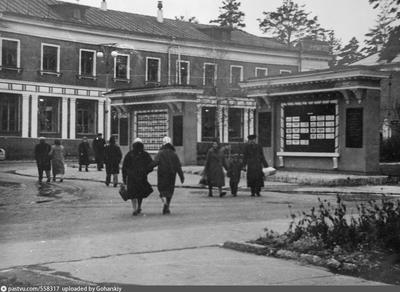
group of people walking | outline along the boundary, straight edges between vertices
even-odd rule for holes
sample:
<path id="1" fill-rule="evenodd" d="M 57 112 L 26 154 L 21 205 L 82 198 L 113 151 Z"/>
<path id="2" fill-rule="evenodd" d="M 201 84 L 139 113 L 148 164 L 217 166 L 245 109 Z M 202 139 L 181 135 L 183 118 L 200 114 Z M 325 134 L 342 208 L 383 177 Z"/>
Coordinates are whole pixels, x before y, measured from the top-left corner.
<path id="1" fill-rule="evenodd" d="M 240 179 L 242 170 L 247 170 L 247 184 L 251 191 L 251 196 L 260 196 L 261 189 L 264 185 L 264 178 L 263 167 L 268 167 L 268 164 L 263 153 L 262 147 L 256 143 L 256 135 L 248 135 L 248 142 L 244 149 L 243 156 L 243 160 L 241 162 L 238 154 L 233 155 L 227 160 L 218 140 L 215 140 L 207 153 L 205 165 L 203 173 L 203 180 L 208 186 L 209 191 L 208 196 L 213 197 L 213 187 L 217 187 L 219 191 L 219 196 L 224 197 L 227 193 L 221 190 L 225 183 L 225 178 L 223 168 L 227 171 L 227 175 L 230 179 L 229 183 L 232 195 L 237 197 L 238 186 Z"/>
<path id="2" fill-rule="evenodd" d="M 162 214 L 170 214 L 170 206 L 174 192 L 177 174 L 183 184 L 185 179 L 182 169 L 181 164 L 170 137 L 164 137 L 162 146 L 154 159 L 145 151 L 143 143 L 139 137 L 135 139 L 131 149 L 125 156 L 122 163 L 122 180 L 127 189 L 128 197 L 132 203 L 134 217 L 142 212 L 143 199 L 147 198 L 154 190 L 148 181 L 148 175 L 157 165 L 157 186 L 162 202 Z M 220 198 L 227 194 L 222 189 L 225 185 L 224 168 L 229 178 L 229 184 L 232 196 L 237 196 L 238 186 L 242 170 L 247 170 L 247 183 L 251 191 L 251 196 L 260 196 L 261 189 L 264 185 L 264 178 L 263 167 L 268 167 L 262 148 L 256 142 L 256 135 L 249 135 L 247 144 L 244 149 L 242 162 L 238 154 L 234 154 L 227 159 L 219 141 L 215 140 L 207 153 L 203 176 L 208 186 L 208 196 L 213 197 L 213 187 L 218 188 Z M 118 186 L 118 178 L 122 156 L 121 148 L 116 144 L 115 137 L 111 136 L 108 145 L 99 133 L 92 143 L 98 171 L 102 171 L 105 163 L 106 173 L 105 183 L 108 187 L 112 181 L 114 187 Z M 65 152 L 60 140 L 55 139 L 53 147 L 46 143 L 45 138 L 41 137 L 35 148 L 35 154 L 39 175 L 39 182 L 42 182 L 44 171 L 47 177 L 47 182 L 51 181 L 49 170 L 53 169 L 53 182 L 59 174 L 62 183 L 65 171 L 64 162 Z M 86 137 L 84 137 L 78 147 L 79 157 L 79 172 L 85 165 L 85 171 L 88 171 L 90 146 Z"/>
<path id="3" fill-rule="evenodd" d="M 36 144 L 34 154 L 38 169 L 39 179 L 39 183 L 42 183 L 43 177 L 43 172 L 45 172 L 47 178 L 47 182 L 51 181 L 50 173 L 52 169 L 53 182 L 55 182 L 57 177 L 59 177 L 60 182 L 63 182 L 65 171 L 65 166 L 64 162 L 65 152 L 64 148 L 59 139 L 54 140 L 54 145 L 50 146 L 46 141 L 45 137 L 39 137 L 39 144 Z"/>

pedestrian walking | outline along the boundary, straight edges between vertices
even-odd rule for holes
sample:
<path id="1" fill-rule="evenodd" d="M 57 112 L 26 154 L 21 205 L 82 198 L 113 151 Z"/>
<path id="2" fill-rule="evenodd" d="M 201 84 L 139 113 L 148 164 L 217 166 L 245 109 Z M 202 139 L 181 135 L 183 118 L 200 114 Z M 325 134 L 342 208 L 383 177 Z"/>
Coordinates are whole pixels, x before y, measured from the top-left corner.
<path id="1" fill-rule="evenodd" d="M 104 159 L 106 170 L 106 179 L 105 183 L 108 187 L 111 181 L 111 176 L 113 176 L 113 187 L 117 187 L 118 183 L 119 165 L 121 161 L 122 157 L 122 153 L 120 148 L 116 143 L 115 138 L 116 137 L 112 136 L 109 141 L 109 143 L 105 148 L 104 155 Z"/>
<path id="2" fill-rule="evenodd" d="M 227 175 L 230 179 L 229 182 L 232 196 L 237 196 L 238 189 L 238 185 L 240 181 L 242 166 L 242 164 L 240 160 L 239 154 L 235 154 L 231 155 L 231 159 L 228 160 L 228 166 Z"/>
<path id="3" fill-rule="evenodd" d="M 142 203 L 143 199 L 149 196 L 153 191 L 151 186 L 148 181 L 147 176 L 150 171 L 151 173 L 150 166 L 153 161 L 149 154 L 144 150 L 144 146 L 140 138 L 136 138 L 132 146 L 132 150 L 125 155 L 123 162 L 122 170 L 123 182 L 127 187 L 127 191 L 130 198 L 132 202 L 133 212 L 133 216 L 139 215 L 142 211 Z"/>
<path id="4" fill-rule="evenodd" d="M 51 158 L 53 181 L 54 182 L 56 181 L 56 177 L 59 176 L 60 178 L 60 182 L 63 182 L 65 171 L 65 167 L 64 162 L 65 152 L 64 147 L 59 139 L 56 139 L 53 146 L 52 146 L 49 154 Z"/>
<path id="5" fill-rule="evenodd" d="M 95 157 L 95 161 L 97 165 L 97 170 L 100 171 L 104 168 L 104 150 L 106 142 L 105 141 L 102 137 L 102 133 L 98 133 L 96 138 L 94 139 L 92 143 L 92 147 L 94 152 Z"/>
<path id="6" fill-rule="evenodd" d="M 42 183 L 43 176 L 43 172 L 46 172 L 47 182 L 50 182 L 51 160 L 49 154 L 51 150 L 51 146 L 47 143 L 45 137 L 40 137 L 39 139 L 39 143 L 35 146 L 34 153 L 37 166 L 38 170 L 38 177 L 39 183 Z"/>
<path id="7" fill-rule="evenodd" d="M 151 169 L 158 165 L 157 174 L 157 185 L 163 205 L 162 214 L 170 214 L 170 206 L 174 192 L 175 187 L 176 175 L 177 173 L 179 175 L 182 185 L 184 182 L 184 175 L 182 170 L 180 161 L 171 142 L 171 137 L 163 137 L 163 145 L 158 153 L 155 157 L 153 162 L 150 167 Z"/>
<path id="8" fill-rule="evenodd" d="M 83 137 L 81 142 L 78 147 L 79 163 L 79 171 L 82 171 L 82 166 L 85 166 L 85 171 L 88 172 L 88 167 L 90 163 L 89 160 L 90 146 L 88 142 L 87 137 Z"/>
<path id="9" fill-rule="evenodd" d="M 263 166 L 268 168 L 268 164 L 264 156 L 262 148 L 259 144 L 256 143 L 256 135 L 248 135 L 248 142 L 244 149 L 243 160 L 243 167 L 247 167 L 247 184 L 249 188 L 250 186 L 251 192 L 251 196 L 260 196 L 261 189 L 264 185 L 264 179 Z"/>
<path id="10" fill-rule="evenodd" d="M 209 190 L 208 196 L 212 198 L 213 194 L 212 191 L 213 187 L 217 187 L 219 191 L 219 196 L 222 197 L 226 195 L 226 192 L 222 192 L 222 188 L 225 184 L 225 177 L 224 173 L 223 168 L 227 169 L 226 160 L 223 151 L 221 151 L 219 141 L 215 140 L 212 145 L 212 147 L 208 150 L 205 163 L 204 174 L 206 178 Z"/>

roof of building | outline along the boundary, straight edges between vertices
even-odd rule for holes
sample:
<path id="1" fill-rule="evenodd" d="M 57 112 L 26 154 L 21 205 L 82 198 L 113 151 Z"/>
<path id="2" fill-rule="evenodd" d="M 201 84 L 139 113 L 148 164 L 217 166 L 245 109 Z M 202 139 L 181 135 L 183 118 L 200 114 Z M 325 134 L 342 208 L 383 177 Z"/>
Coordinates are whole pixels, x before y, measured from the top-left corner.
<path id="1" fill-rule="evenodd" d="M 400 51 L 397 56 L 392 60 L 389 62 L 380 59 L 380 53 L 376 53 L 369 56 L 351 64 L 348 66 L 378 66 L 396 63 L 399 63 L 400 61 Z"/>
<path id="2" fill-rule="evenodd" d="M 204 32 L 204 28 L 218 28 L 218 26 L 199 24 L 176 20 L 166 19 L 161 23 L 157 21 L 157 17 L 119 11 L 113 10 L 104 10 L 99 8 L 54 0 L 0 0 L 0 12 L 7 15 L 19 16 L 48 21 L 67 23 L 73 25 L 84 26 L 114 31 L 116 30 L 130 34 L 141 34 L 179 39 L 183 39 L 199 41 L 221 41 Z M 272 38 L 259 37 L 241 30 L 235 29 L 231 34 L 230 39 L 222 40 L 234 44 L 261 47 L 275 49 L 288 49 L 285 45 Z M 62 15 L 67 9 L 79 9 L 84 16 L 79 19 Z"/>

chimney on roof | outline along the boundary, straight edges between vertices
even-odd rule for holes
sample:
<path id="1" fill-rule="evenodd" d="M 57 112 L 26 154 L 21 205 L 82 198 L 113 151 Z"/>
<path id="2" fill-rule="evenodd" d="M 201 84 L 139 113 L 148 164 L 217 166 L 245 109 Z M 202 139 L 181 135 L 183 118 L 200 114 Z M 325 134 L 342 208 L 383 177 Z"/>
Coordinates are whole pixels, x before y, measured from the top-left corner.
<path id="1" fill-rule="evenodd" d="M 163 9 L 162 11 L 163 6 L 162 1 L 158 1 L 158 6 L 157 4 L 158 9 L 157 16 L 157 20 L 159 23 L 163 23 Z"/>
<path id="2" fill-rule="evenodd" d="M 107 10 L 107 4 L 106 0 L 102 0 L 101 7 L 102 10 L 105 11 Z"/>

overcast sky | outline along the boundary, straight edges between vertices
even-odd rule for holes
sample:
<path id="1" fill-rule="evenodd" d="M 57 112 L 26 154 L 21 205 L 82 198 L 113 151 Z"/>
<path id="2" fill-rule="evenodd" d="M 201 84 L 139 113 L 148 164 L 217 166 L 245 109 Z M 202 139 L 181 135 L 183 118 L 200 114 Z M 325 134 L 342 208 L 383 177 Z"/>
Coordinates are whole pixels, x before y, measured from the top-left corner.
<path id="1" fill-rule="evenodd" d="M 364 35 L 374 26 L 378 11 L 373 9 L 367 0 L 297 0 L 296 3 L 305 5 L 305 10 L 313 16 L 318 16 L 320 24 L 327 29 L 333 29 L 338 37 L 342 40 L 344 45 L 354 36 L 362 43 L 365 39 Z M 216 19 L 219 14 L 219 7 L 222 6 L 222 0 L 163 0 L 164 9 L 164 17 L 173 19 L 176 16 L 195 17 L 202 23 L 208 23 L 212 19 Z M 282 0 L 241 0 L 241 9 L 245 14 L 246 31 L 258 35 L 262 35 L 259 29 L 257 18 L 262 18 L 262 11 L 274 11 L 282 4 Z M 157 16 L 157 0 L 107 0 L 108 8 L 110 9 L 142 14 Z M 100 7 L 101 0 L 63 0 L 70 2 L 78 2 L 81 4 Z"/>

